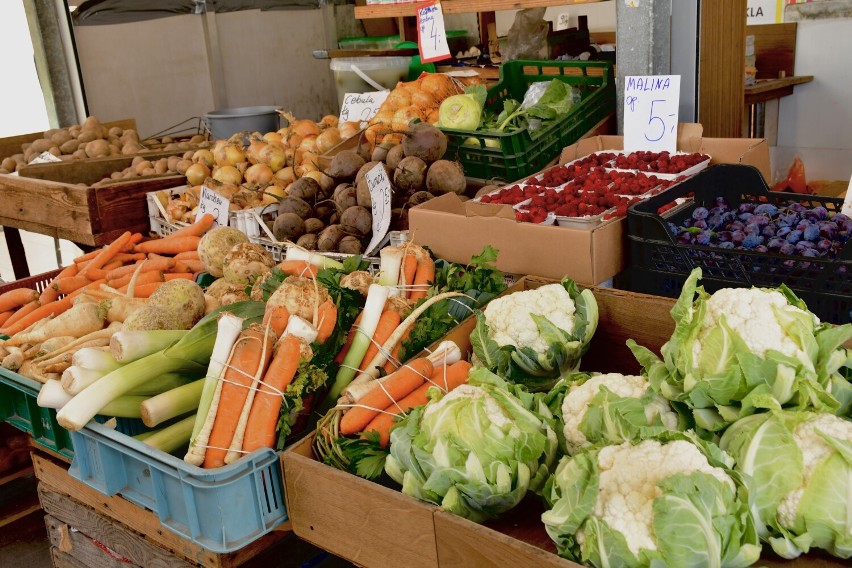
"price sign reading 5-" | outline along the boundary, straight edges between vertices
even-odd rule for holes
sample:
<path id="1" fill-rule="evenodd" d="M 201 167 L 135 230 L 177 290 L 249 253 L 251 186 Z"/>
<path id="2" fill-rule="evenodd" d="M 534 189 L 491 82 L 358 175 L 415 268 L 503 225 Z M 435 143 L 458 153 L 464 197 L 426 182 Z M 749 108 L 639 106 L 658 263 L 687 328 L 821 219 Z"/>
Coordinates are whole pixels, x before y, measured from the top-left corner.
<path id="1" fill-rule="evenodd" d="M 629 76 L 625 78 L 624 99 L 624 147 L 626 151 L 645 150 L 674 152 L 676 149 L 679 99 L 680 91 L 680 76 Z"/>

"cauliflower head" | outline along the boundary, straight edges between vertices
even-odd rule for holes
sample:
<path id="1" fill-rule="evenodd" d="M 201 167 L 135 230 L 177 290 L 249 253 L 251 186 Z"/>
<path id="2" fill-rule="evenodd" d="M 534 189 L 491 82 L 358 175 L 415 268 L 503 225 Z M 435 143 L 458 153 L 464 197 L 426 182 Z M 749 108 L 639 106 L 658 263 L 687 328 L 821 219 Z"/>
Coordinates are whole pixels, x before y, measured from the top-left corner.
<path id="1" fill-rule="evenodd" d="M 650 387 L 650 383 L 647 377 L 634 375 L 623 375 L 619 373 L 607 373 L 593 376 L 584 382 L 572 384 L 562 402 L 561 408 L 564 425 L 564 434 L 569 455 L 590 444 L 581 427 L 590 405 L 604 387 L 617 397 L 639 399 L 645 397 Z M 667 430 L 677 430 L 679 425 L 679 417 L 665 398 L 658 394 L 652 394 L 650 399 L 643 407 L 648 427 L 659 420 Z"/>
<path id="2" fill-rule="evenodd" d="M 531 315 L 539 315 L 547 317 L 553 324 L 569 333 L 573 330 L 574 324 L 575 305 L 567 290 L 560 284 L 549 284 L 536 289 L 518 292 L 491 301 L 484 311 L 489 330 L 489 336 L 500 346 L 510 345 L 519 348 L 528 347 L 539 353 L 545 352 L 550 344 L 540 335 L 537 325 Z"/>

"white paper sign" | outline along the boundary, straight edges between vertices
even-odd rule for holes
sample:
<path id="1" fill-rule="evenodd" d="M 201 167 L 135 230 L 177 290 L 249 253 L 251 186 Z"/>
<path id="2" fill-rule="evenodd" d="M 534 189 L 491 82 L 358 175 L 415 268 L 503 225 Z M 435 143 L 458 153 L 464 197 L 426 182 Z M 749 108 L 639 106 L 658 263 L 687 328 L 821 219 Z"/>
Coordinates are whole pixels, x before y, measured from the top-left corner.
<path id="1" fill-rule="evenodd" d="M 451 57 L 447 39 L 443 14 L 440 2 L 432 2 L 425 5 L 417 10 L 418 34 L 418 44 L 422 63 L 440 61 Z"/>
<path id="2" fill-rule="evenodd" d="M 629 76 L 625 77 L 623 122 L 624 138 L 624 150 L 629 151 L 643 150 L 660 152 L 664 151 L 675 152 L 677 143 L 677 131 L 680 88 L 680 75 L 661 76 Z"/>
<path id="3" fill-rule="evenodd" d="M 561 12 L 558 16 L 554 26 L 554 31 L 560 31 L 569 29 L 570 25 L 570 12 Z"/>
<path id="4" fill-rule="evenodd" d="M 62 160 L 49 152 L 45 151 L 40 154 L 31 160 L 28 164 L 33 164 L 50 163 L 61 162 Z"/>
<path id="5" fill-rule="evenodd" d="M 379 163 L 367 172 L 365 176 L 370 193 L 372 205 L 372 238 L 365 252 L 369 256 L 383 240 L 390 226 L 391 214 L 392 187 L 383 163 Z"/>
<path id="6" fill-rule="evenodd" d="M 353 121 L 362 123 L 362 126 L 376 115 L 379 109 L 391 91 L 374 91 L 376 92 L 358 93 L 346 93 L 344 99 L 339 118 L 340 122 L 344 122 Z"/>
<path id="7" fill-rule="evenodd" d="M 778 0 L 748 0 L 747 5 L 747 25 L 762 24 L 768 24 L 781 23 L 781 19 L 778 16 L 779 10 L 778 6 L 781 2 Z"/>
<path id="8" fill-rule="evenodd" d="M 850 180 L 849 186 L 848 186 L 842 207 L 840 212 L 852 218 L 852 180 Z"/>
<path id="9" fill-rule="evenodd" d="M 230 201 L 209 188 L 202 185 L 201 193 L 199 203 L 198 218 L 208 213 L 213 215 L 216 223 L 220 226 L 228 226 L 229 220 L 229 207 Z"/>

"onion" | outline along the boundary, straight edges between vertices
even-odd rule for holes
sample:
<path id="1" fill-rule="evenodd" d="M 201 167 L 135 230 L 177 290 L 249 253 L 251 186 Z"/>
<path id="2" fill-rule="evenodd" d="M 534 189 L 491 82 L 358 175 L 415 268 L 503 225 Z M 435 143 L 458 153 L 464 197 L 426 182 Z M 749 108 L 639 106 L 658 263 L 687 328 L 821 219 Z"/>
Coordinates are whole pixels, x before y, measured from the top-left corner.
<path id="1" fill-rule="evenodd" d="M 270 185 L 265 188 L 264 191 L 266 194 L 283 199 L 286 195 L 286 193 L 283 185 L 273 184 L 275 185 Z"/>
<path id="2" fill-rule="evenodd" d="M 281 137 L 283 141 L 287 139 L 291 132 L 291 130 L 289 126 L 285 127 L 281 127 L 277 132 Z"/>
<path id="3" fill-rule="evenodd" d="M 334 185 L 334 180 L 320 171 L 316 170 L 310 170 L 305 173 L 303 177 L 305 177 L 313 179 L 319 184 L 323 191 L 330 193 L 332 188 Z"/>
<path id="4" fill-rule="evenodd" d="M 316 123 L 310 120 L 304 119 L 302 120 L 298 120 L 290 125 L 291 131 L 297 133 L 303 137 L 320 135 L 320 128 Z"/>
<path id="5" fill-rule="evenodd" d="M 337 129 L 342 140 L 344 140 L 356 135 L 359 131 L 359 129 L 349 125 L 351 123 L 345 123 Z"/>
<path id="6" fill-rule="evenodd" d="M 285 149 L 284 147 L 285 163 L 287 165 L 293 165 L 295 161 L 295 149 L 287 147 Z"/>
<path id="7" fill-rule="evenodd" d="M 310 172 L 314 171 L 318 171 L 317 166 L 312 162 L 306 162 L 296 167 L 295 170 L 297 177 L 304 177 Z"/>
<path id="8" fill-rule="evenodd" d="M 273 175 L 272 169 L 266 164 L 259 163 L 250 166 L 245 173 L 245 180 L 250 184 L 267 184 L 271 182 Z"/>
<path id="9" fill-rule="evenodd" d="M 316 145 L 317 136 L 309 136 L 303 138 L 298 148 L 304 151 L 304 152 L 317 153 L 317 143 Z"/>
<path id="10" fill-rule="evenodd" d="M 224 165 L 227 157 L 225 151 L 225 147 L 227 144 L 227 140 L 217 140 L 212 148 L 212 152 L 214 156 L 214 160 L 216 165 Z"/>
<path id="11" fill-rule="evenodd" d="M 225 146 L 225 154 L 226 158 L 225 163 L 219 165 L 227 165 L 236 166 L 237 164 L 246 160 L 246 154 L 244 150 L 241 146 L 234 144 L 229 144 Z"/>
<path id="12" fill-rule="evenodd" d="M 287 156 L 282 148 L 279 146 L 271 144 L 267 144 L 261 151 L 258 157 L 258 163 L 268 165 L 273 173 L 283 168 L 286 164 L 287 160 Z"/>
<path id="13" fill-rule="evenodd" d="M 267 146 L 266 142 L 259 138 L 253 138 L 250 143 L 248 148 L 246 152 L 246 156 L 248 160 L 251 164 L 255 164 L 260 163 L 259 155 Z"/>
<path id="14" fill-rule="evenodd" d="M 188 184 L 194 186 L 201 185 L 211 173 L 209 168 L 204 163 L 196 162 L 191 165 L 186 171 L 185 174 L 187 178 Z"/>
<path id="15" fill-rule="evenodd" d="M 288 183 L 292 183 L 295 179 L 295 174 L 293 166 L 289 166 L 283 168 L 274 173 L 274 178 L 284 181 Z"/>
<path id="16" fill-rule="evenodd" d="M 301 156 L 301 160 L 298 165 L 309 163 L 316 164 L 318 157 L 316 153 L 306 152 L 308 151 L 303 151 Z M 300 175 L 296 177 L 301 177 Z"/>
<path id="17" fill-rule="evenodd" d="M 215 167 L 212 176 L 215 180 L 225 184 L 239 185 L 242 181 L 242 175 L 238 169 L 230 165 Z"/>
<path id="18" fill-rule="evenodd" d="M 334 115 L 325 115 L 321 120 L 320 124 L 325 127 L 329 128 L 338 126 L 339 118 Z"/>
<path id="19" fill-rule="evenodd" d="M 341 138 L 339 130 L 335 127 L 330 127 L 323 131 L 316 139 L 316 143 L 315 143 L 317 152 L 322 154 L 326 152 L 336 145 L 341 142 Z"/>
<path id="20" fill-rule="evenodd" d="M 214 164 L 214 157 L 213 152 L 207 149 L 196 150 L 191 159 L 194 163 L 201 163 L 211 168 Z"/>
<path id="21" fill-rule="evenodd" d="M 287 139 L 287 145 L 291 148 L 295 149 L 298 148 L 302 141 L 303 137 L 296 133 L 291 133 Z"/>
<path id="22" fill-rule="evenodd" d="M 262 138 L 268 143 L 281 143 L 283 139 L 283 135 L 279 132 L 269 132 L 264 134 Z"/>
<path id="23" fill-rule="evenodd" d="M 245 171 L 247 170 L 250 165 L 247 161 L 242 162 L 238 163 L 235 166 L 240 173 L 244 175 Z"/>

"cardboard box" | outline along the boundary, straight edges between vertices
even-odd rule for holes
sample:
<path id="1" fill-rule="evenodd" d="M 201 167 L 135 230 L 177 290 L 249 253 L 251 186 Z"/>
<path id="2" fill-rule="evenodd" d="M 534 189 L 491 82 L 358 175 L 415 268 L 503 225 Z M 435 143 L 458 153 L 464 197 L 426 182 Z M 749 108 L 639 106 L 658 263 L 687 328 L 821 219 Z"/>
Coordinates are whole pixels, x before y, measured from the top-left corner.
<path id="1" fill-rule="evenodd" d="M 438 257 L 465 264 L 488 243 L 500 250 L 496 267 L 506 272 L 517 274 L 532 274 L 552 278 L 567 276 L 584 285 L 594 285 L 605 282 L 626 268 L 626 220 L 622 218 L 601 224 L 591 230 L 539 225 L 516 222 L 511 206 L 465 202 L 453 194 L 447 194 L 409 210 L 409 225 L 416 243 L 429 246 Z M 678 149 L 691 152 L 701 151 L 712 156 L 712 163 L 740 163 L 754 165 L 766 176 L 769 172 L 769 155 L 767 141 L 760 139 L 718 139 L 702 138 L 701 124 L 684 124 L 679 126 Z M 623 150 L 623 137 L 603 135 L 583 139 L 563 150 L 559 163 L 563 164 L 598 150 Z"/>

